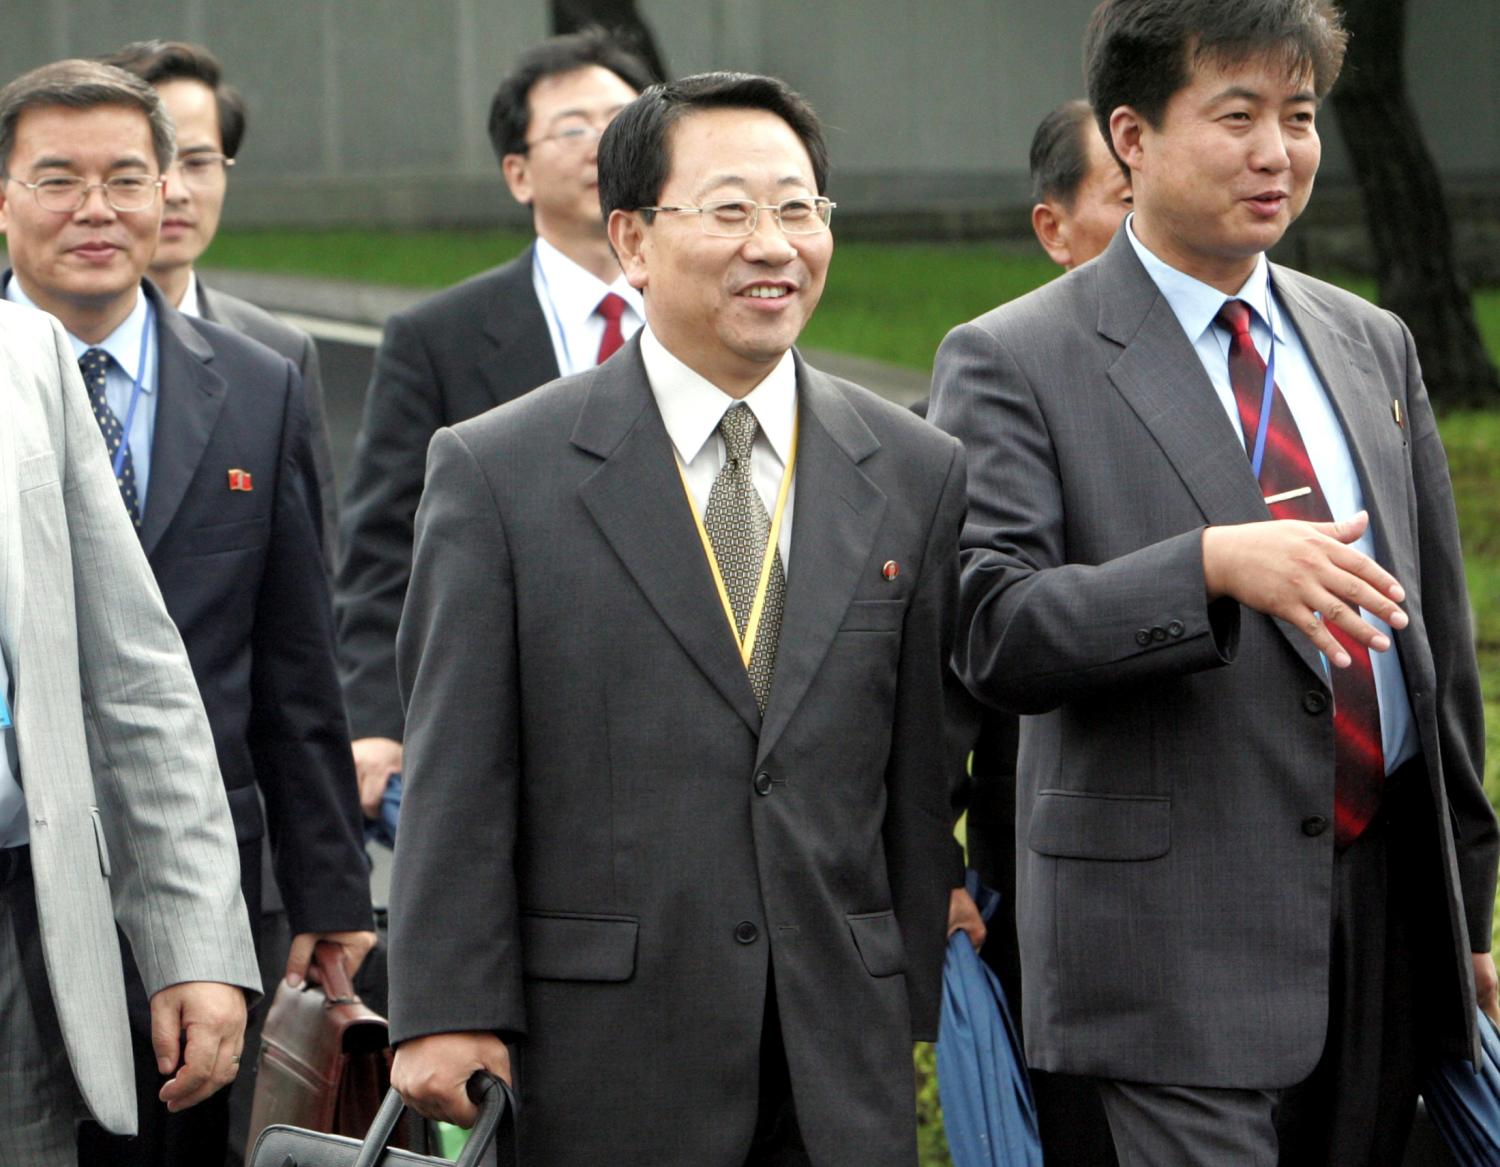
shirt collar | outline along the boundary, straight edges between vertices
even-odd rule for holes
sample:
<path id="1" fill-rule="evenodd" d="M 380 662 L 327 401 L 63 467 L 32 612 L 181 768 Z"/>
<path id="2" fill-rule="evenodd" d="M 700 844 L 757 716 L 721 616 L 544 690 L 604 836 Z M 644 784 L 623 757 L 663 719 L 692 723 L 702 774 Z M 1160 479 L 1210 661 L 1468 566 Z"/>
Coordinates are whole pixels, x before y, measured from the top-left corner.
<path id="1" fill-rule="evenodd" d="M 135 378 L 142 355 L 142 337 L 148 310 L 147 297 L 138 291 L 135 304 L 130 313 L 116 329 L 96 345 L 90 345 L 65 330 L 77 360 L 92 347 L 102 348 L 109 354 L 128 377 Z M 13 272 L 5 288 L 5 296 L 9 301 L 33 308 L 38 307 L 26 294 Z M 151 376 L 149 369 L 141 387 L 143 392 L 150 393 L 155 389 L 155 377 Z M 148 367 L 155 363 L 148 359 Z"/>
<path id="2" fill-rule="evenodd" d="M 589 318 L 607 293 L 614 292 L 622 297 L 639 318 L 644 319 L 644 304 L 640 292 L 631 286 L 622 273 L 611 283 L 607 284 L 539 236 L 535 242 L 536 263 L 540 266 L 551 305 L 558 318 L 573 323 L 581 323 Z"/>
<path id="3" fill-rule="evenodd" d="M 647 325 L 641 331 L 641 352 L 650 385 L 675 450 L 685 465 L 693 461 L 716 431 L 726 411 L 741 401 L 752 409 L 760 429 L 784 466 L 789 459 L 797 406 L 795 361 L 789 349 L 766 377 L 744 399 L 735 400 L 670 353 Z"/>
<path id="4" fill-rule="evenodd" d="M 1190 341 L 1195 343 L 1213 323 L 1227 299 L 1241 299 L 1249 305 L 1255 318 L 1264 326 L 1270 283 L 1269 266 L 1264 254 L 1259 255 L 1254 268 L 1234 297 L 1228 297 L 1217 289 L 1171 266 L 1159 258 L 1140 241 L 1133 231 L 1133 212 L 1126 220 L 1127 236 L 1138 257 L 1178 319 Z M 1275 335 L 1278 343 L 1285 343 L 1281 312 L 1276 312 Z"/>
<path id="5" fill-rule="evenodd" d="M 181 300 L 177 307 L 177 311 L 183 315 L 195 318 L 202 318 L 202 312 L 199 297 L 199 286 L 197 282 L 195 271 L 190 270 L 187 285 Z"/>

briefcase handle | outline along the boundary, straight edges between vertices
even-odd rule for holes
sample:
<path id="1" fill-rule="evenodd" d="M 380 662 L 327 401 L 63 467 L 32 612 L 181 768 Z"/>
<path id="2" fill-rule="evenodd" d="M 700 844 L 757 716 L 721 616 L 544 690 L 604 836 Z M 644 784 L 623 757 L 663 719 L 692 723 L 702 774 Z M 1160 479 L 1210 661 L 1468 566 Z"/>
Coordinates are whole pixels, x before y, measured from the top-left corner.
<path id="1" fill-rule="evenodd" d="M 312 959 L 318 968 L 327 1006 L 359 1003 L 360 999 L 354 990 L 342 946 L 333 941 L 319 940 L 315 945 Z"/>
<path id="2" fill-rule="evenodd" d="M 470 1097 L 478 1106 L 478 1115 L 466 1145 L 453 1167 L 479 1167 L 482 1157 L 495 1138 L 500 1125 L 508 1113 L 512 1118 L 512 1136 L 501 1160 L 502 1167 L 517 1167 L 518 1159 L 514 1127 L 517 1104 L 511 1088 L 497 1076 L 480 1070 L 469 1079 L 466 1087 Z M 395 1089 L 390 1089 L 374 1119 L 353 1167 L 378 1167 L 399 1119 L 405 1109 L 405 1103 Z"/>

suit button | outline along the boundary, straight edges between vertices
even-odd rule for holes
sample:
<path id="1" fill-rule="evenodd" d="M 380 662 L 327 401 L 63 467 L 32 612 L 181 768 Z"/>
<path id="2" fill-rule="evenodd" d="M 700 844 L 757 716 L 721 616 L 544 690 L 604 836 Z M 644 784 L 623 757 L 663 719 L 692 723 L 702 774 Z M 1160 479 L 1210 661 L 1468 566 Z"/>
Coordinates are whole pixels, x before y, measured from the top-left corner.
<path id="1" fill-rule="evenodd" d="M 1302 832 L 1309 837 L 1318 837 L 1327 830 L 1329 823 L 1326 817 L 1319 815 L 1313 815 L 1304 819 L 1301 825 Z"/>
<path id="2" fill-rule="evenodd" d="M 1174 638 L 1179 638 L 1184 634 L 1185 628 L 1182 622 L 1178 620 L 1172 620 L 1167 626 L 1168 635 Z"/>
<path id="3" fill-rule="evenodd" d="M 754 778 L 753 784 L 755 792 L 759 795 L 768 795 L 772 789 L 772 780 L 771 775 L 767 772 L 763 771 L 756 774 Z"/>
<path id="4" fill-rule="evenodd" d="M 1150 643 L 1152 639 L 1152 634 L 1150 630 L 1146 629 L 1141 629 L 1136 632 L 1135 637 L 1137 644 L 1144 647 Z"/>
<path id="5" fill-rule="evenodd" d="M 736 941 L 744 945 L 753 944 L 758 938 L 759 933 L 757 928 L 752 922 L 743 921 L 736 926 L 734 934 Z"/>
<path id="6" fill-rule="evenodd" d="M 1154 626 L 1151 631 L 1151 636 L 1154 641 L 1160 642 L 1167 640 L 1167 632 L 1165 628 L 1161 626 Z"/>
<path id="7" fill-rule="evenodd" d="M 1323 713 L 1328 705 L 1328 697 L 1322 690 L 1310 690 L 1305 693 L 1302 702 L 1305 710 L 1310 714 L 1317 715 Z"/>

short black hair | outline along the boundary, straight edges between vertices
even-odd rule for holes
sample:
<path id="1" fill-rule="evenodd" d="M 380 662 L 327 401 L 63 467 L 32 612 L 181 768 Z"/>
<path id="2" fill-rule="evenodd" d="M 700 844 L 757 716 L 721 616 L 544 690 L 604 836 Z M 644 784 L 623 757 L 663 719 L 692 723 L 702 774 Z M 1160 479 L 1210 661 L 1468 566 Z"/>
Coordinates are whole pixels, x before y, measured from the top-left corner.
<path id="1" fill-rule="evenodd" d="M 1088 175 L 1089 163 L 1088 135 L 1093 133 L 1093 110 L 1083 99 L 1072 99 L 1055 108 L 1039 124 L 1031 142 L 1029 160 L 1033 199 L 1036 204 L 1050 199 L 1071 210 L 1079 188 Z"/>
<path id="2" fill-rule="evenodd" d="M 669 131 L 684 116 L 706 109 L 759 109 L 780 117 L 798 135 L 812 162 L 817 194 L 825 194 L 828 174 L 828 151 L 821 124 L 809 103 L 778 78 L 759 75 L 715 71 L 651 86 L 617 116 L 601 139 L 598 152 L 598 176 L 601 211 L 606 222 L 614 209 L 631 210 L 655 204 L 670 172 Z"/>
<path id="3" fill-rule="evenodd" d="M 129 43 L 100 60 L 134 74 L 154 86 L 176 79 L 199 81 L 212 91 L 216 102 L 220 135 L 224 154 L 232 159 L 236 156 L 243 139 L 247 117 L 246 105 L 239 91 L 223 81 L 221 63 L 206 47 L 185 42 L 152 40 Z"/>
<path id="4" fill-rule="evenodd" d="M 1341 69 L 1348 38 L 1332 0 L 1104 0 L 1093 13 L 1084 40 L 1084 68 L 1089 99 L 1104 139 L 1114 152 L 1108 122 L 1114 109 L 1129 105 L 1151 126 L 1159 126 L 1170 98 L 1191 82 L 1191 68 L 1201 62 L 1225 64 L 1264 55 L 1285 65 L 1289 75 L 1311 74 L 1315 96 L 1321 101 L 1331 89 Z"/>
<path id="5" fill-rule="evenodd" d="M 638 93 L 648 87 L 654 79 L 646 63 L 623 44 L 618 37 L 601 28 L 593 27 L 580 32 L 547 39 L 526 50 L 500 84 L 491 102 L 488 121 L 488 132 L 497 160 L 503 161 L 508 154 L 526 154 L 530 117 L 529 96 L 533 87 L 541 80 L 592 66 L 599 66 L 613 73 Z"/>
<path id="6" fill-rule="evenodd" d="M 96 60 L 66 59 L 38 67 L 9 82 L 0 92 L 0 176 L 6 176 L 19 120 L 28 109 L 49 107 L 82 110 L 113 106 L 140 111 L 147 118 L 152 138 L 152 147 L 159 167 L 163 172 L 171 165 L 175 151 L 175 132 L 171 119 L 154 89 L 137 76 Z"/>

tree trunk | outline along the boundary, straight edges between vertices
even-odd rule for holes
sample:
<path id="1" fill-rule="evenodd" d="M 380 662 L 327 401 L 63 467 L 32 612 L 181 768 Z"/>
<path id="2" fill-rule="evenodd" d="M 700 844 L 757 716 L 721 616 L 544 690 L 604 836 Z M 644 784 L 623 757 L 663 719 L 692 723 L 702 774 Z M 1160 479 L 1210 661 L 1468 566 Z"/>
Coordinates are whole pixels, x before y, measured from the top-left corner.
<path id="1" fill-rule="evenodd" d="M 1452 233 L 1441 182 L 1407 95 L 1404 65 L 1405 0 L 1344 0 L 1342 6 L 1351 39 L 1344 71 L 1330 98 L 1362 193 L 1368 232 L 1375 256 L 1380 303 L 1400 316 L 1413 332 L 1431 398 L 1445 406 L 1493 406 L 1500 403 L 1500 379 L 1487 356 L 1475 322 L 1469 288 L 1454 262 Z"/>
<path id="2" fill-rule="evenodd" d="M 634 0 L 551 0 L 550 7 L 554 35 L 574 33 L 591 26 L 601 27 L 617 34 L 623 44 L 641 58 L 657 81 L 666 81 L 668 74 L 649 26 L 637 11 Z"/>

